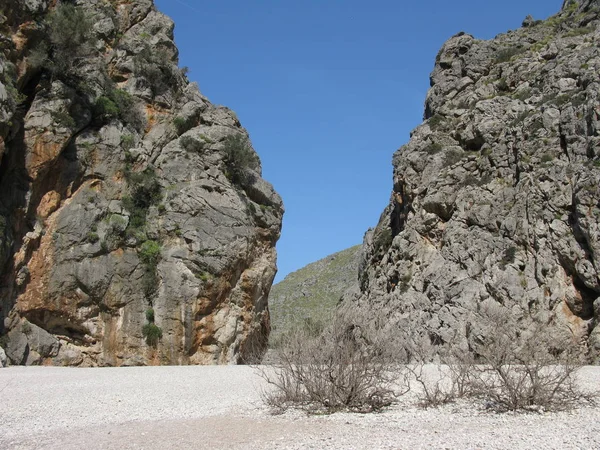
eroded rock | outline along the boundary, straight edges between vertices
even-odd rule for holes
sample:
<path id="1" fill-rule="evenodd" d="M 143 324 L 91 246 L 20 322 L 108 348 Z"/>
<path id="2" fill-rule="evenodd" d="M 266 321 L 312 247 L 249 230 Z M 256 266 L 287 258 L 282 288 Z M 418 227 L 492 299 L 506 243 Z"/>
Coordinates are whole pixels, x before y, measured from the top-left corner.
<path id="1" fill-rule="evenodd" d="M 48 14 L 57 9 L 56 2 L 29 1 L 24 4 L 10 0 L 1 27 L 11 51 L 0 55 L 0 100 L 0 147 L 3 177 L 0 181 L 0 262 L 2 266 L 1 315 L 5 324 L 0 331 L 8 337 L 7 354 L 13 364 L 98 365 L 242 363 L 246 353 L 264 351 L 269 331 L 267 298 L 276 270 L 275 244 L 280 233 L 284 205 L 270 184 L 261 178 L 261 164 L 235 114 L 227 108 L 212 105 L 178 67 L 172 20 L 158 12 L 150 0 L 108 3 L 101 1 L 79 2 L 74 11 L 82 12 L 91 29 L 66 57 L 72 60 L 53 65 L 30 57 L 48 37 Z M 244 144 L 238 153 L 227 148 L 234 135 Z"/>
<path id="2" fill-rule="evenodd" d="M 594 361 L 598 361 L 598 299 L 600 295 L 599 229 L 600 211 L 599 107 L 600 87 L 596 71 L 600 66 L 598 1 L 566 2 L 561 13 L 544 22 L 527 20 L 526 27 L 484 42 L 462 32 L 443 45 L 431 76 L 432 87 L 427 94 L 424 123 L 411 133 L 411 140 L 394 154 L 394 187 L 390 202 L 376 228 L 365 235 L 360 277 L 361 292 L 347 295 L 345 301 L 384 312 L 393 321 L 408 323 L 434 344 L 462 341 L 466 349 L 478 325 L 470 320 L 485 301 L 510 309 L 526 331 L 533 317 L 581 346 L 582 353 Z"/>

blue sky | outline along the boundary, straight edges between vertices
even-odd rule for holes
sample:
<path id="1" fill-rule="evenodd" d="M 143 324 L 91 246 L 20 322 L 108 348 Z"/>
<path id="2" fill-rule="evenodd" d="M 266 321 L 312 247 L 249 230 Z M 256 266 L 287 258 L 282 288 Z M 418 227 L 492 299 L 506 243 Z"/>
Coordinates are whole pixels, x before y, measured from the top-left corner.
<path id="1" fill-rule="evenodd" d="M 278 282 L 287 274 L 327 255 L 362 242 L 365 231 L 375 225 L 389 198 L 392 186 L 392 153 L 408 140 L 410 131 L 421 122 L 425 97 L 436 54 L 445 40 L 462 30 L 484 40 L 519 26 L 528 13 L 541 20 L 559 11 L 563 0 L 515 0 L 493 1 L 469 0 L 436 0 L 409 2 L 386 0 L 252 0 L 155 0 L 159 9 L 174 19 L 176 26 L 176 42 L 180 50 L 180 65 L 190 67 L 189 77 L 213 103 L 225 105 L 234 110 L 249 133 L 263 164 L 263 177 L 272 183 L 283 199 L 286 208 L 282 236 L 278 244 Z"/>

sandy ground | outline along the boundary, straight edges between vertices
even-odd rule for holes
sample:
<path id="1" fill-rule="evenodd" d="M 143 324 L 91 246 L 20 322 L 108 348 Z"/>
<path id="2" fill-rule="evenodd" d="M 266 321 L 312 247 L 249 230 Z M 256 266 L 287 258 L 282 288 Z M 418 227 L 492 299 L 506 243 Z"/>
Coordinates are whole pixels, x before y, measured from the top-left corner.
<path id="1" fill-rule="evenodd" d="M 0 370 L 0 449 L 270 449 L 417 449 L 424 448 L 459 449 L 600 449 L 600 408 L 583 407 L 573 411 L 539 414 L 494 414 L 473 405 L 456 404 L 425 410 L 414 406 L 414 398 L 404 397 L 400 403 L 379 414 L 358 414 L 340 413 L 328 416 L 308 416 L 300 411 L 273 416 L 260 398 L 265 384 L 253 368 L 241 366 L 213 367 L 158 367 L 85 369 L 38 367 L 14 367 Z M 585 367 L 580 375 L 585 385 L 600 387 L 600 367 Z"/>

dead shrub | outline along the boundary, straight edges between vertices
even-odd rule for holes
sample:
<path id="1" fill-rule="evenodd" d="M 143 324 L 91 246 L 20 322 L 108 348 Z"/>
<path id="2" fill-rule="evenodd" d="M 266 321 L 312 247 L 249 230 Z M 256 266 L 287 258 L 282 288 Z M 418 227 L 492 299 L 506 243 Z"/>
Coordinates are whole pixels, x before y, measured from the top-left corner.
<path id="1" fill-rule="evenodd" d="M 392 366 L 394 356 L 389 346 L 389 342 L 376 321 L 367 322 L 362 318 L 346 310 L 336 312 L 322 332 L 316 334 L 313 329 L 299 328 L 288 334 L 277 349 L 276 362 L 272 368 L 261 370 L 261 374 L 272 388 L 263 394 L 267 404 L 281 411 L 293 406 L 312 411 L 331 412 L 342 410 L 365 412 L 378 410 L 392 403 L 396 396 L 408 392 L 408 385 L 403 376 L 405 372 Z"/>
<path id="2" fill-rule="evenodd" d="M 459 346 L 449 343 L 442 345 L 433 345 L 428 337 L 420 336 L 407 322 L 402 328 L 404 337 L 398 341 L 403 344 L 403 350 L 407 362 L 406 369 L 411 376 L 410 380 L 415 382 L 420 388 L 417 392 L 417 397 L 419 405 L 425 408 L 436 407 L 473 394 L 473 357 L 467 352 L 463 352 Z"/>
<path id="3" fill-rule="evenodd" d="M 264 396 L 267 403 L 279 411 L 290 407 L 299 407 L 312 411 L 350 410 L 363 412 L 377 410 L 389 404 L 399 395 L 405 394 L 415 386 L 419 406 L 435 407 L 460 399 L 471 399 L 494 411 L 550 411 L 570 408 L 586 402 L 595 403 L 596 394 L 581 391 L 576 374 L 583 365 L 580 350 L 556 323 L 533 317 L 516 317 L 504 306 L 489 301 L 480 306 L 478 311 L 468 316 L 467 335 L 446 342 L 415 327 L 418 321 L 408 317 L 394 324 L 394 333 L 388 320 L 373 319 L 373 312 L 358 314 L 338 311 L 325 328 L 317 333 L 309 327 L 298 328 L 285 336 L 277 348 L 276 365 L 261 369 L 262 375 L 272 387 Z"/>
<path id="4" fill-rule="evenodd" d="M 484 398 L 488 407 L 498 411 L 537 410 L 558 410 L 572 407 L 583 401 L 593 401 L 594 394 L 582 392 L 577 382 L 577 372 L 583 365 L 580 350 L 573 342 L 565 342 L 564 335 L 559 336 L 559 329 L 554 325 L 533 319 L 519 324 L 515 317 L 507 309 L 495 304 L 488 304 L 483 307 L 476 317 L 480 330 L 472 345 L 479 364 L 472 366 L 473 377 L 468 381 L 474 395 Z"/>
<path id="5" fill-rule="evenodd" d="M 419 405 L 423 407 L 434 407 L 463 398 L 471 398 L 483 402 L 486 408 L 499 412 L 510 411 L 549 411 L 571 408 L 583 402 L 594 403 L 595 394 L 582 391 L 577 382 L 577 373 L 582 366 L 581 351 L 557 324 L 544 322 L 534 317 L 518 318 L 506 308 L 493 302 L 486 302 L 469 319 L 471 329 L 469 343 L 463 341 L 443 342 L 437 339 L 432 340 L 414 327 L 415 320 L 407 319 L 398 327 L 403 335 L 400 340 L 407 364 L 406 369 L 410 374 L 410 381 L 419 386 L 417 393 Z"/>

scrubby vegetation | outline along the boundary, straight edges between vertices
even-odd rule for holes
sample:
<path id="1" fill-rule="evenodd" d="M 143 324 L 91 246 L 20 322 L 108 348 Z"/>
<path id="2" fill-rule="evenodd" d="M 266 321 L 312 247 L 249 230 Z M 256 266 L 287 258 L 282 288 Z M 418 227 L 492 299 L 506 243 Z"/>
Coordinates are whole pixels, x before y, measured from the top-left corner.
<path id="1" fill-rule="evenodd" d="M 177 117 L 174 117 L 172 122 L 178 135 L 181 135 L 190 129 L 190 126 L 185 118 L 180 116 L 175 116 Z"/>
<path id="2" fill-rule="evenodd" d="M 448 167 L 460 162 L 465 155 L 464 152 L 461 151 L 457 149 L 450 149 L 444 154 L 443 161 L 444 166 Z"/>
<path id="3" fill-rule="evenodd" d="M 148 168 L 141 172 L 132 172 L 129 162 L 125 171 L 125 177 L 128 182 L 130 191 L 130 195 L 124 196 L 122 200 L 123 205 L 130 213 L 130 219 L 128 229 L 128 234 L 134 237 L 143 230 L 146 224 L 146 217 L 151 206 L 159 204 L 162 197 L 162 189 L 159 183 L 154 169 Z"/>
<path id="4" fill-rule="evenodd" d="M 142 330 L 143 335 L 146 340 L 147 345 L 155 348 L 162 337 L 162 332 L 161 328 L 152 323 L 153 324 L 145 324 Z"/>
<path id="5" fill-rule="evenodd" d="M 118 88 L 108 89 L 105 95 L 101 96 L 97 99 L 93 109 L 94 117 L 99 124 L 106 123 L 113 119 L 119 119 L 125 123 L 132 126 L 135 130 L 139 131 L 143 130 L 146 125 L 146 119 L 140 105 L 135 98 L 126 91 Z"/>
<path id="6" fill-rule="evenodd" d="M 269 342 L 270 347 L 277 347 L 296 326 L 302 325 L 311 330 L 323 330 L 325 322 L 332 314 L 342 295 L 356 280 L 361 246 L 355 246 L 311 264 L 289 275 L 282 281 L 271 288 L 269 299 L 269 307 L 271 318 L 271 332 Z"/>
<path id="7" fill-rule="evenodd" d="M 433 116 L 429 118 L 429 122 L 428 123 L 430 127 L 433 131 L 438 130 L 444 122 L 445 120 L 443 116 L 439 114 L 434 114 Z"/>
<path id="8" fill-rule="evenodd" d="M 152 92 L 153 96 L 158 96 L 179 85 L 179 81 L 183 79 L 188 70 L 187 68 L 180 69 L 173 61 L 173 55 L 170 50 L 162 47 L 152 47 L 146 44 L 142 50 L 137 54 L 134 61 L 136 70 L 138 74 L 145 78 Z"/>
<path id="9" fill-rule="evenodd" d="M 138 255 L 145 269 L 144 276 L 142 282 L 144 293 L 150 304 L 152 303 L 150 299 L 151 299 L 157 288 L 158 284 L 157 267 L 160 260 L 161 248 L 160 244 L 158 242 L 151 240 L 147 240 L 138 248 Z"/>
<path id="10" fill-rule="evenodd" d="M 155 314 L 153 309 L 150 308 L 146 310 L 145 314 L 147 322 L 142 329 L 142 334 L 145 339 L 148 346 L 156 348 L 163 334 L 162 329 L 155 324 Z"/>
<path id="11" fill-rule="evenodd" d="M 226 174 L 232 182 L 242 186 L 252 181 L 248 169 L 253 168 L 258 164 L 257 157 L 252 148 L 246 136 L 239 134 L 227 136 L 223 143 L 223 149 L 225 154 Z"/>
<path id="12" fill-rule="evenodd" d="M 418 404 L 424 407 L 434 407 L 463 398 L 492 411 L 542 411 L 566 409 L 580 402 L 595 403 L 596 393 L 584 392 L 577 383 L 577 372 L 582 365 L 576 347 L 557 337 L 555 328 L 550 324 L 535 320 L 531 327 L 523 329 L 507 308 L 488 301 L 470 319 L 479 326 L 468 350 L 464 341 L 444 342 L 414 329 L 410 318 L 391 328 L 386 317 L 378 318 L 377 313 L 352 313 L 347 310 L 339 310 L 322 330 L 303 326 L 289 334 L 278 348 L 274 372 L 261 372 L 272 387 L 265 395 L 265 400 L 270 406 L 280 409 L 298 407 L 312 411 L 334 412 L 338 410 L 371 411 L 387 406 L 398 396 L 413 390 Z M 437 360 L 441 365 L 430 365 Z"/>
<path id="13" fill-rule="evenodd" d="M 389 364 L 393 356 L 389 353 L 391 349 L 375 325 L 357 324 L 357 317 L 346 310 L 334 315 L 326 328 L 320 333 L 320 328 L 302 327 L 289 334 L 278 350 L 278 361 L 273 372 L 264 371 L 260 373 L 274 389 L 265 393 L 264 399 L 272 408 L 281 409 L 294 406 L 315 412 L 322 411 L 330 412 L 345 409 L 363 412 L 378 410 L 390 404 L 399 393 L 392 388 L 398 380 L 398 372 L 391 370 Z M 408 385 L 404 383 L 400 394 L 408 391 Z"/>
<path id="14" fill-rule="evenodd" d="M 506 62 L 511 61 L 513 57 L 523 54 L 526 50 L 526 48 L 518 46 L 513 46 L 515 47 L 510 47 L 501 49 L 496 53 L 495 60 L 497 64 Z"/>
<path id="15" fill-rule="evenodd" d="M 138 255 L 145 269 L 143 284 L 144 294 L 149 303 L 152 304 L 152 298 L 158 285 L 157 266 L 160 258 L 161 244 L 147 238 L 146 231 L 147 214 L 152 206 L 158 206 L 162 198 L 162 189 L 159 183 L 154 169 L 148 168 L 140 172 L 134 172 L 131 168 L 131 161 L 128 159 L 125 170 L 125 177 L 128 183 L 130 194 L 122 198 L 123 207 L 129 211 L 129 221 L 125 232 L 127 239 L 133 239 L 138 245 Z"/>
<path id="16" fill-rule="evenodd" d="M 92 23 L 90 19 L 82 9 L 69 3 L 60 3 L 48 17 L 44 24 L 46 36 L 31 52 L 28 57 L 28 63 L 33 66 L 48 70 L 56 77 L 63 78 L 71 76 L 79 61 L 89 55 L 93 48 L 93 42 Z"/>
<path id="17" fill-rule="evenodd" d="M 193 153 L 198 153 L 202 151 L 204 147 L 204 143 L 192 137 L 188 136 L 182 136 L 180 139 L 180 143 L 183 148 L 187 151 Z"/>

